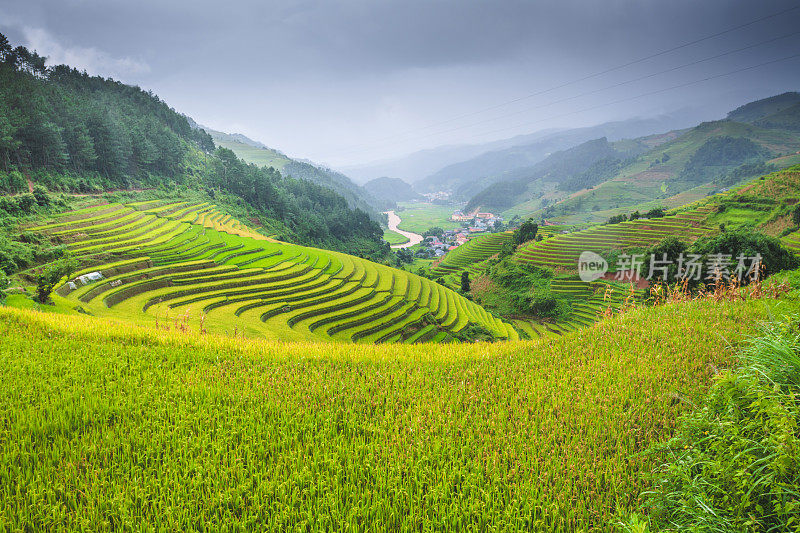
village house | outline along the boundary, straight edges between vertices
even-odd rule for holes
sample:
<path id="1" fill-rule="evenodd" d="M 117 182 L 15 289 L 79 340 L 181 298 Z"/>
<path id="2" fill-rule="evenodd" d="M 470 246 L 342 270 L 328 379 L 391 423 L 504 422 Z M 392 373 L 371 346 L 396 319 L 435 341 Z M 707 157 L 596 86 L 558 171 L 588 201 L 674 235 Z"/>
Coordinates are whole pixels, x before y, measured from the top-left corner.
<path id="1" fill-rule="evenodd" d="M 463 214 L 461 211 L 455 211 L 451 217 L 450 218 L 451 221 L 467 221 L 472 220 L 473 217 L 468 215 Z"/>

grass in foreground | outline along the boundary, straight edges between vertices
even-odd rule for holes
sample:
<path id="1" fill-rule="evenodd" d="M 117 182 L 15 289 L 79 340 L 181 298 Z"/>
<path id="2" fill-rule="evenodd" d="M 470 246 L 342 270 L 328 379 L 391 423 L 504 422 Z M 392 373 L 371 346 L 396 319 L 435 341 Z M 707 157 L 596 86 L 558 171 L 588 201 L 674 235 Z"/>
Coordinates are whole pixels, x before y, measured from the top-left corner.
<path id="1" fill-rule="evenodd" d="M 421 530 L 444 529 L 495 530 L 612 529 L 616 514 L 633 510 L 652 460 L 638 453 L 669 436 L 684 404 L 674 398 L 695 399 L 707 386 L 714 367 L 727 363 L 731 346 L 753 331 L 756 322 L 789 303 L 770 301 L 700 302 L 637 310 L 559 339 L 547 341 L 465 345 L 396 346 L 291 344 L 161 332 L 84 317 L 71 317 L 0 308 L 0 405 L 3 460 L 0 466 L 0 521 L 10 529 L 133 529 L 146 522 L 157 529 L 227 528 L 287 530 Z"/>
<path id="2" fill-rule="evenodd" d="M 666 461 L 653 474 L 653 488 L 643 493 L 645 516 L 632 515 L 623 521 L 625 531 L 678 530 L 733 532 L 746 531 L 796 531 L 800 526 L 800 440 L 797 427 L 800 422 L 800 338 L 797 318 L 788 318 L 770 325 L 743 351 L 742 364 L 733 370 L 721 373 L 698 409 L 683 416 L 675 436 L 666 443 L 655 446 L 652 452 Z"/>

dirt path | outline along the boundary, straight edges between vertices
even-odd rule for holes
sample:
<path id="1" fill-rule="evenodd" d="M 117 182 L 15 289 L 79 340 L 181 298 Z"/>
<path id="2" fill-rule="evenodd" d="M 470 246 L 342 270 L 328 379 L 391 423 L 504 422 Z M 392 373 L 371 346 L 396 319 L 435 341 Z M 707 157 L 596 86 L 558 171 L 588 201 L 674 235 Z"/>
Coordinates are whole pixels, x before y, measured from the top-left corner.
<path id="1" fill-rule="evenodd" d="M 32 181 L 29 176 L 28 172 L 27 171 L 23 169 L 22 172 L 24 175 L 26 179 L 29 193 L 33 193 L 34 189 L 34 185 Z"/>
<path id="2" fill-rule="evenodd" d="M 393 211 L 384 212 L 388 215 L 388 225 L 389 229 L 409 239 L 407 243 L 392 245 L 391 248 L 396 249 L 407 248 L 420 243 L 423 239 L 421 235 L 414 233 L 401 230 L 397 227 L 401 220 L 401 218 Z"/>

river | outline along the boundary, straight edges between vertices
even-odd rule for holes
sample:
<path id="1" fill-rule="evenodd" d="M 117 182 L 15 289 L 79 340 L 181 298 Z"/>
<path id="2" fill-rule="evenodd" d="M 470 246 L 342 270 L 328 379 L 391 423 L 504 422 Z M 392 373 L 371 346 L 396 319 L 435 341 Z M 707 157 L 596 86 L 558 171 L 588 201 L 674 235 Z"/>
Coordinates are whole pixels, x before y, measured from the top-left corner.
<path id="1" fill-rule="evenodd" d="M 407 248 L 420 243 L 424 239 L 421 235 L 414 233 L 401 230 L 397 227 L 401 220 L 401 218 L 393 211 L 384 212 L 388 215 L 388 226 L 390 230 L 402 235 L 410 240 L 407 243 L 392 245 L 391 248 L 396 249 Z"/>

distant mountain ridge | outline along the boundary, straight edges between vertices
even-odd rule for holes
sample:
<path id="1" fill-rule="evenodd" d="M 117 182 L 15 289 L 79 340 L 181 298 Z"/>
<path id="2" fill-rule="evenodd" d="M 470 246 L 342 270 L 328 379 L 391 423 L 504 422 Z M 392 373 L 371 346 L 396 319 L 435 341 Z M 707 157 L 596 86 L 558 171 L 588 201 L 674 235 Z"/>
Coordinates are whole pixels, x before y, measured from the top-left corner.
<path id="1" fill-rule="evenodd" d="M 383 209 L 387 210 L 397 208 L 396 202 L 415 200 L 423 197 L 415 192 L 411 185 L 399 178 L 380 177 L 365 183 L 363 187 L 374 197 L 383 203 Z"/>
<path id="2" fill-rule="evenodd" d="M 598 153 L 594 163 L 578 175 L 565 167 L 552 171 L 544 178 L 535 166 L 506 174 L 516 178 L 501 180 L 473 196 L 468 204 L 471 209 L 485 208 L 504 209 L 506 215 L 539 216 L 567 223 L 598 222 L 629 210 L 682 205 L 735 185 L 755 176 L 800 163 L 800 94 L 792 92 L 748 103 L 728 113 L 725 119 L 706 122 L 671 134 L 619 141 L 615 145 L 633 150 L 628 158 L 607 158 Z M 540 185 L 541 180 L 553 183 L 548 190 Z"/>
<path id="3" fill-rule="evenodd" d="M 552 152 L 569 148 L 589 140 L 605 136 L 612 141 L 623 138 L 639 137 L 651 134 L 690 127 L 698 123 L 701 116 L 707 116 L 702 109 L 685 108 L 665 115 L 649 118 L 638 118 L 579 128 L 550 128 L 495 141 L 474 144 L 446 145 L 418 151 L 407 155 L 371 162 L 337 167 L 343 172 L 360 183 L 379 177 L 398 177 L 411 184 L 420 192 L 429 191 L 430 187 L 417 184 L 435 175 L 452 165 L 471 162 L 468 166 L 472 166 L 473 160 L 485 154 L 511 149 L 516 152 L 523 151 L 517 148 L 540 142 L 561 135 L 571 136 L 583 130 L 599 128 L 576 137 L 572 141 L 554 145 L 543 152 L 529 156 L 526 161 L 515 162 L 524 166 L 536 163 Z M 515 167 L 501 167 L 484 169 L 483 173 L 490 177 Z M 638 122 L 646 127 L 636 130 L 624 130 L 626 124 L 634 124 Z"/>
<path id="4" fill-rule="evenodd" d="M 402 156 L 360 164 L 340 167 L 340 170 L 360 182 L 364 182 L 380 177 L 395 177 L 400 178 L 410 184 L 414 184 L 448 165 L 467 160 L 489 151 L 502 149 L 531 142 L 560 130 L 556 129 L 547 129 L 532 133 L 486 143 L 472 144 L 446 145 L 418 151 Z"/>
<path id="5" fill-rule="evenodd" d="M 422 192 L 433 192 L 439 190 L 452 190 L 458 199 L 465 200 L 492 184 L 510 178 L 509 174 L 517 170 L 530 167 L 543 160 L 552 153 L 569 149 L 591 140 L 604 137 L 611 141 L 635 138 L 691 126 L 683 116 L 664 116 L 647 119 L 634 119 L 623 121 L 604 123 L 596 126 L 559 131 L 543 136 L 528 144 L 520 144 L 510 147 L 485 153 L 474 158 L 445 167 L 415 184 L 415 188 Z"/>
<path id="6" fill-rule="evenodd" d="M 493 211 L 503 211 L 533 197 L 541 197 L 548 188 L 558 187 L 559 183 L 569 178 L 576 179 L 601 161 L 609 165 L 646 151 L 646 145 L 639 143 L 610 143 L 606 137 L 588 141 L 566 150 L 555 152 L 534 165 L 518 169 L 509 174 L 509 179 L 496 182 L 472 197 L 465 208 L 468 213 L 481 209 Z"/>

